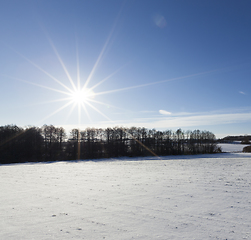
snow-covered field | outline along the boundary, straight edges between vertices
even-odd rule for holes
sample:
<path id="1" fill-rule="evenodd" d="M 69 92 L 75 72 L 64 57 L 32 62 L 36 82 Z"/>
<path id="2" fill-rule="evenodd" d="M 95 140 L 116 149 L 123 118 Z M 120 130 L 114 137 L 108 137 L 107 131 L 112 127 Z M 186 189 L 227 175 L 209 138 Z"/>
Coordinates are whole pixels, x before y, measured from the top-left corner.
<path id="1" fill-rule="evenodd" d="M 85 161 L 25 164 L 0 165 L 0 222 L 0 239 L 88 239 L 92 240 L 101 239 L 194 239 L 251 239 L 251 153 L 225 153 L 210 155 L 165 157 L 161 159 L 149 157 L 117 160 L 113 159 L 100 161 Z"/>
<path id="2" fill-rule="evenodd" d="M 223 152 L 242 152 L 244 147 L 249 146 L 249 145 L 242 144 L 238 143 L 240 144 L 236 143 L 238 144 L 234 143 L 231 144 L 227 143 L 221 143 L 217 145 L 221 147 Z"/>

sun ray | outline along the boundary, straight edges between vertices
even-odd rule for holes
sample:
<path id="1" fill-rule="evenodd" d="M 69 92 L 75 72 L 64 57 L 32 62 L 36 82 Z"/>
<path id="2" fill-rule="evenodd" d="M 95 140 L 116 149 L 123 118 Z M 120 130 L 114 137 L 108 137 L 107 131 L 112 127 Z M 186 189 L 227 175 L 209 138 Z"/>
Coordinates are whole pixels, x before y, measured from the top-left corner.
<path id="1" fill-rule="evenodd" d="M 77 37 L 76 39 L 76 53 L 77 67 L 77 89 L 80 90 L 80 74 L 79 61 L 79 57 L 78 44 Z"/>
<path id="2" fill-rule="evenodd" d="M 101 84 L 110 78 L 118 72 L 127 65 L 125 63 L 125 65 L 121 67 L 111 74 L 99 82 L 95 85 L 92 87 L 88 89 L 93 90 Z"/>
<path id="3" fill-rule="evenodd" d="M 81 105 L 82 104 L 78 103 L 78 124 L 80 127 L 81 119 Z"/>
<path id="4" fill-rule="evenodd" d="M 43 105 L 57 102 L 70 101 L 71 101 L 71 98 L 60 98 L 62 99 L 58 99 L 46 101 L 34 103 L 28 104 L 24 106 L 32 106 Z"/>
<path id="5" fill-rule="evenodd" d="M 61 111 L 68 106 L 74 102 L 70 101 L 64 105 L 56 110 L 52 113 L 48 115 L 44 118 L 39 121 L 39 123 L 40 123 L 47 119 L 51 117 L 57 113 Z"/>
<path id="6" fill-rule="evenodd" d="M 89 102 L 93 102 L 98 104 L 103 105 L 107 107 L 107 106 L 118 109 L 122 110 L 123 109 L 109 104 L 107 104 L 103 102 L 98 101 L 93 99 L 88 99 Z"/>
<path id="7" fill-rule="evenodd" d="M 107 119 L 111 122 L 113 122 L 113 121 L 99 110 L 90 103 L 88 102 L 85 103 L 90 106 L 92 108 L 97 112 Z"/>
<path id="8" fill-rule="evenodd" d="M 34 66 L 38 69 L 44 73 L 56 82 L 62 86 L 69 91 L 72 92 L 72 90 L 68 87 L 65 85 L 60 81 L 46 71 L 42 68 L 33 62 L 23 55 L 12 48 L 10 47 L 11 49 L 23 58 Z"/>
<path id="9" fill-rule="evenodd" d="M 90 80 L 91 80 L 92 76 L 94 73 L 100 61 L 107 46 L 109 42 L 111 35 L 111 33 L 108 37 L 107 41 L 106 41 L 104 46 L 99 55 L 98 58 L 95 63 L 91 71 L 91 72 L 88 77 L 83 87 L 84 90 L 88 85 Z"/>
<path id="10" fill-rule="evenodd" d="M 65 94 L 71 96 L 71 93 L 69 92 L 67 92 L 56 89 L 42 85 L 35 83 L 31 82 L 18 78 L 13 77 L 6 75 L 1 75 L 7 77 L 8 77 L 8 78 L 23 82 L 25 82 L 25 83 L 40 87 L 41 88 L 49 89 L 49 90 Z"/>
<path id="11" fill-rule="evenodd" d="M 196 76 L 203 75 L 217 71 L 218 70 L 213 70 L 211 71 L 203 72 L 190 75 L 174 78 L 160 81 L 148 83 L 134 86 L 128 87 L 117 89 L 101 92 L 94 94 L 96 95 L 100 95 L 112 93 L 117 92 L 133 89 L 138 88 L 144 87 L 152 85 L 160 84 L 161 83 L 173 81 L 178 80 L 184 79 Z"/>
<path id="12" fill-rule="evenodd" d="M 82 106 L 90 122 L 92 122 L 91 118 L 86 108 L 86 107 L 83 102 L 81 102 L 81 106 Z"/>
<path id="13" fill-rule="evenodd" d="M 88 77 L 83 87 L 83 89 L 87 88 L 88 85 L 99 63 L 102 58 L 104 53 L 107 48 L 107 47 L 110 42 L 112 36 L 117 25 L 118 20 L 120 16 L 125 3 L 125 1 L 122 5 L 120 10 L 115 20 L 112 28 L 110 32 L 102 49 L 91 71 L 91 72 Z"/>
<path id="14" fill-rule="evenodd" d="M 71 109 L 70 109 L 69 113 L 68 113 L 65 121 L 67 122 L 71 115 L 76 106 L 77 103 L 74 103 L 72 100 L 71 104 L 72 103 Z"/>
<path id="15" fill-rule="evenodd" d="M 67 69 L 58 52 L 52 41 L 49 36 L 47 32 L 46 34 L 47 38 L 58 59 L 66 74 L 74 90 L 78 90 L 77 89 Z"/>

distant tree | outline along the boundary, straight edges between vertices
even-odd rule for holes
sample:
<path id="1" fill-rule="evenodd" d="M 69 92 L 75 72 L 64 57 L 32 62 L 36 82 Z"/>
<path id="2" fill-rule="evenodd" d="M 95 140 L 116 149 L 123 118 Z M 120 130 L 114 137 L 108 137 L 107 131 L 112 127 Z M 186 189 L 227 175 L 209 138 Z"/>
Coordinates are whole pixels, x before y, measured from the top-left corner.
<path id="1" fill-rule="evenodd" d="M 43 138 L 41 134 L 41 130 L 38 128 L 34 127 L 30 127 L 22 131 L 24 132 L 20 135 L 19 139 L 19 143 L 21 147 L 20 153 L 22 156 L 20 157 L 24 160 L 22 161 L 30 161 L 35 162 L 40 161 L 42 160 L 43 144 Z"/>
<path id="2" fill-rule="evenodd" d="M 19 136 L 22 134 L 23 130 L 23 129 L 18 127 L 15 125 L 5 125 L 7 126 L 0 127 L 0 159 L 1 163 L 8 163 L 19 162 L 20 158 L 20 152 L 19 152 L 21 149 L 20 145 L 18 143 Z"/>
<path id="3" fill-rule="evenodd" d="M 250 144 L 249 138 L 246 134 L 243 138 L 243 141 L 242 139 L 241 144 Z"/>
<path id="4" fill-rule="evenodd" d="M 12 163 L 19 162 L 36 161 L 40 161 L 42 158 L 43 138 L 41 134 L 40 129 L 35 127 L 29 127 L 25 129 L 17 127 L 16 125 L 8 125 L 0 128 L 0 159 L 1 163 Z"/>
<path id="5" fill-rule="evenodd" d="M 197 130 L 185 132 L 179 128 L 175 131 L 168 130 L 164 131 L 158 131 L 154 129 L 150 129 L 135 127 L 127 128 L 117 127 L 102 129 L 88 128 L 82 131 L 72 128 L 68 140 L 64 129 L 60 127 L 56 127 L 52 125 L 45 125 L 41 128 L 31 127 L 27 127 L 26 129 L 20 128 L 15 125 L 0 126 L 0 163 L 7 163 L 33 161 L 46 161 L 80 159 L 106 158 L 125 156 L 136 156 L 182 154 L 196 154 L 221 152 L 217 146 L 214 134 L 208 131 L 203 131 Z"/>
<path id="6" fill-rule="evenodd" d="M 243 152 L 251 152 L 251 146 L 247 146 L 243 148 Z"/>
<path id="7" fill-rule="evenodd" d="M 80 131 L 77 129 L 72 129 L 70 133 L 70 137 L 68 141 L 67 148 L 67 155 L 69 159 L 78 159 L 81 152 L 80 145 Z"/>

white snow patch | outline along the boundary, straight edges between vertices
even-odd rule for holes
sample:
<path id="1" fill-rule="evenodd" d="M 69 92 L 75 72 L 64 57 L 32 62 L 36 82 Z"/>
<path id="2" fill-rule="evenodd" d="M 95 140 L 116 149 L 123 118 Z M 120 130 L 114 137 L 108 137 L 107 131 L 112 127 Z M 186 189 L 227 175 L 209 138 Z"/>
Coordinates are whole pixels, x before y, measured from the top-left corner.
<path id="1" fill-rule="evenodd" d="M 221 147 L 223 152 L 242 152 L 244 147 L 249 146 L 249 145 L 242 144 L 238 143 L 219 143 L 221 144 L 216 144 Z"/>
<path id="2" fill-rule="evenodd" d="M 160 160 L 153 157 L 119 160 L 62 162 L 50 163 L 0 165 L 0 184 L 1 188 L 0 197 L 0 210 L 1 224 L 0 239 L 143 239 L 235 239 L 251 239 L 251 154 L 247 153 L 223 154 L 188 156 L 164 157 Z"/>

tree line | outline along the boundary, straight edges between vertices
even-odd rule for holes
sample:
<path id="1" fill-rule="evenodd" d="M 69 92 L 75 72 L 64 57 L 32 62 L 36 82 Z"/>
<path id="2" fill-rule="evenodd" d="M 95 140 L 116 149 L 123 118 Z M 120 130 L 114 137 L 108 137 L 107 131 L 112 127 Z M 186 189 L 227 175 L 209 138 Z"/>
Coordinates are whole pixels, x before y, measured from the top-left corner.
<path id="1" fill-rule="evenodd" d="M 243 144 L 250 144 L 251 140 L 251 135 L 240 135 L 238 136 L 227 136 L 221 139 L 218 139 L 218 142 L 225 143 L 232 143 L 236 141 L 241 142 Z"/>
<path id="2" fill-rule="evenodd" d="M 219 152 L 220 150 L 217 146 L 214 134 L 208 131 L 202 131 L 198 130 L 190 131 L 184 131 L 180 129 L 173 131 L 172 130 L 160 131 L 154 129 L 150 129 L 135 127 L 128 128 L 122 127 L 116 127 L 103 129 L 101 128 L 88 128 L 84 130 L 74 129 L 71 130 L 69 136 L 67 136 L 65 129 L 61 127 L 56 127 L 52 125 L 45 125 L 41 127 L 32 127 L 22 128 L 15 125 L 0 126 L 0 163 L 13 163 L 30 162 L 49 161 L 64 160 L 91 159 L 120 157 L 125 156 L 130 157 L 156 155 L 154 156 L 211 153 Z"/>

